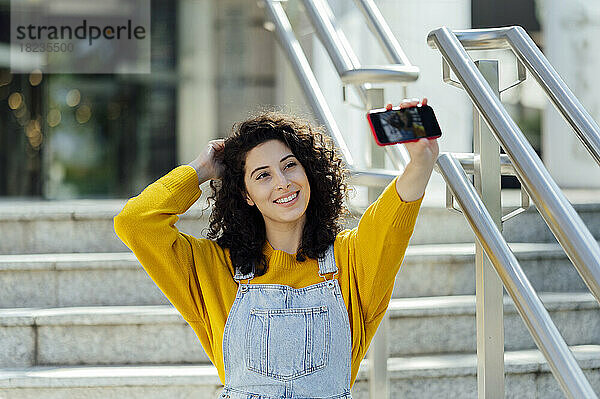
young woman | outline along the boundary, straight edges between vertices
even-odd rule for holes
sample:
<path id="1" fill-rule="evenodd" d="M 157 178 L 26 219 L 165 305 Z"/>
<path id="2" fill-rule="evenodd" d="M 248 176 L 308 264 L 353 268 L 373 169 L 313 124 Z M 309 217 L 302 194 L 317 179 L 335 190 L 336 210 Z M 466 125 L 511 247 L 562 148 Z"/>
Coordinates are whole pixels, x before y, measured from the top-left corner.
<path id="1" fill-rule="evenodd" d="M 341 231 L 340 217 L 345 210 L 343 202 L 346 194 L 345 175 L 341 160 L 327 137 L 300 119 L 277 113 L 266 113 L 236 125 L 232 136 L 224 140 L 212 140 L 193 162 L 176 168 L 147 187 L 136 197 L 130 199 L 114 221 L 116 233 L 134 253 L 150 276 L 195 331 L 224 385 L 219 397 L 232 399 L 297 397 L 306 398 L 348 398 L 362 360 L 390 301 L 395 279 L 413 230 L 424 192 L 439 151 L 436 140 L 423 139 L 405 145 L 412 159 L 403 174 L 392 181 L 375 202 L 368 207 L 356 228 Z M 201 196 L 199 184 L 211 179 L 213 207 L 207 240 L 178 232 L 174 222 Z M 416 106 L 416 102 L 403 102 L 401 106 Z"/>

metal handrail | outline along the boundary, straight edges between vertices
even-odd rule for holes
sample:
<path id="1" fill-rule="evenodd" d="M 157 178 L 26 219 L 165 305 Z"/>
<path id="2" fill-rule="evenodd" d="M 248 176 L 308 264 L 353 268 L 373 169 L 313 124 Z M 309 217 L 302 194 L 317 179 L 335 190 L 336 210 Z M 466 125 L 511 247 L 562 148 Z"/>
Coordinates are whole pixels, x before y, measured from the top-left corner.
<path id="1" fill-rule="evenodd" d="M 515 170 L 549 226 L 598 300 L 599 299 L 600 251 L 597 243 L 550 176 L 540 160 L 504 108 L 453 32 L 444 27 L 433 31 L 428 35 L 428 44 L 438 49 L 485 120 L 498 141 L 502 144 L 513 164 Z M 587 380 L 575 362 L 563 341 L 549 335 L 547 320 L 537 312 L 529 312 L 518 309 L 538 346 L 548 361 L 555 377 L 568 397 L 596 398 Z M 511 270 L 500 264 L 498 257 L 502 255 L 506 256 L 505 249 L 490 247 L 492 237 L 481 237 L 480 242 L 518 308 L 531 305 L 531 298 L 525 297 L 533 289 L 521 284 L 524 275 L 515 274 L 506 279 L 506 272 Z M 473 209 L 474 200 L 479 200 L 472 194 L 470 199 L 459 201 L 466 217 L 476 233 L 476 224 L 481 224 L 481 220 L 472 217 L 474 211 L 486 215 L 487 209 Z M 456 167 L 451 160 L 439 158 L 437 168 L 446 169 L 442 174 L 456 196 L 465 194 L 456 191 L 457 187 L 447 180 L 452 172 L 456 177 Z M 511 252 L 508 258 L 511 264 L 514 256 Z M 488 40 L 490 36 L 481 39 Z M 468 189 L 473 190 L 469 184 Z"/>
<path id="2" fill-rule="evenodd" d="M 269 0 L 264 0 L 264 4 L 267 15 L 274 22 L 276 36 L 281 46 L 286 53 L 293 69 L 306 96 L 316 116 L 324 125 L 341 152 L 346 163 L 351 169 L 354 165 L 354 161 L 330 109 L 320 89 L 317 81 L 298 41 L 293 31 L 290 23 L 281 4 L 277 2 Z"/>
<path id="3" fill-rule="evenodd" d="M 600 128 L 589 113 L 585 109 L 523 28 L 519 26 L 502 28 L 462 30 L 453 31 L 466 50 L 501 49 L 510 48 L 531 73 L 539 84 L 544 90 L 554 105 L 575 131 L 580 140 L 600 166 Z M 429 41 L 430 45 L 435 45 L 435 42 Z"/>
<path id="4" fill-rule="evenodd" d="M 515 305 L 536 343 L 548 361 L 551 369 L 566 395 L 571 398 L 596 398 L 595 394 L 564 340 L 557 329 L 518 262 L 473 186 L 462 169 L 458 161 L 449 153 L 443 153 L 438 157 L 437 165 L 448 186 L 461 207 L 466 218 L 478 240 L 484 248 L 507 291 L 514 301 Z"/>
<path id="5" fill-rule="evenodd" d="M 579 216 L 559 188 L 519 128 L 502 105 L 465 50 L 456 36 L 444 26 L 429 33 L 428 42 L 439 50 L 452 69 L 473 102 L 510 158 L 519 177 L 546 222 L 596 299 L 600 303 L 600 247 Z"/>
<path id="6" fill-rule="evenodd" d="M 398 174 L 398 170 L 371 168 L 367 169 L 353 168 L 351 172 L 350 180 L 351 184 L 372 187 L 386 187 Z M 466 174 L 471 175 L 475 173 L 475 158 L 473 153 L 452 153 L 452 157 L 459 163 Z M 506 154 L 501 154 L 500 158 L 501 174 L 514 176 L 515 172 L 510 160 Z M 443 176 L 443 172 L 436 163 L 434 169 Z"/>
<path id="7" fill-rule="evenodd" d="M 358 59 L 354 54 L 343 32 L 337 27 L 330 8 L 323 0 L 304 0 L 303 3 L 307 13 L 319 37 L 330 57 L 340 77 L 344 83 L 358 84 L 368 82 L 413 82 L 420 76 L 418 67 L 411 65 L 408 61 L 394 65 L 380 66 L 369 66 L 362 68 Z"/>
<path id="8" fill-rule="evenodd" d="M 308 16 L 327 52 L 334 64 L 342 82 L 355 85 L 365 107 L 367 103 L 365 82 L 384 81 L 410 82 L 418 78 L 418 67 L 412 66 L 400 49 L 393 54 L 398 57 L 403 56 L 400 60 L 403 65 L 392 65 L 383 68 L 394 68 L 406 71 L 404 77 L 400 76 L 385 80 L 378 79 L 378 75 L 384 75 L 388 72 L 379 72 L 371 67 L 360 68 L 360 63 L 344 34 L 337 26 L 329 5 L 324 0 L 302 0 Z M 392 162 L 398 169 L 403 170 L 410 160 L 408 153 L 402 146 L 386 146 L 385 150 Z M 382 17 L 372 22 L 382 30 L 389 29 Z M 395 47 L 399 47 L 397 41 Z"/>
<path id="9" fill-rule="evenodd" d="M 355 171 L 355 163 L 352 155 L 337 124 L 321 90 L 308 61 L 294 33 L 290 23 L 282 6 L 278 1 L 266 0 L 263 3 L 267 15 L 274 24 L 276 37 L 291 64 L 291 66 L 299 80 L 300 85 L 310 106 L 318 120 L 322 122 L 341 152 L 346 163 L 351 172 Z M 387 146 L 386 150 L 395 166 L 402 169 L 409 163 L 409 156 L 405 149 L 401 149 L 396 146 Z M 364 171 L 360 172 L 364 175 Z"/>
<path id="10" fill-rule="evenodd" d="M 410 61 L 403 51 L 396 38 L 387 24 L 380 11 L 373 1 L 374 0 L 354 0 L 357 7 L 363 14 L 370 30 L 371 30 L 379 42 L 390 62 L 401 65 L 411 65 Z"/>

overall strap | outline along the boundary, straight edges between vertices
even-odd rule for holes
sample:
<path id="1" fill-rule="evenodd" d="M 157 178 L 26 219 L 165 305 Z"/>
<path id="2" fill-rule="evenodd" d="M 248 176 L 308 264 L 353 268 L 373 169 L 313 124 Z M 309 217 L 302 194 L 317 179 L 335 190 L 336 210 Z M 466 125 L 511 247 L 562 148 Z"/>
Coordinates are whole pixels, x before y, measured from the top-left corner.
<path id="1" fill-rule="evenodd" d="M 334 243 L 332 243 L 323 255 L 318 258 L 319 270 L 319 275 L 327 280 L 329 279 L 324 276 L 327 274 L 333 273 L 330 279 L 333 279 L 335 275 L 339 271 L 335 263 L 334 250 Z"/>
<path id="2" fill-rule="evenodd" d="M 250 272 L 246 274 L 242 274 L 240 269 L 238 269 L 233 277 L 235 281 L 246 280 L 247 278 L 246 284 L 248 284 L 250 280 L 254 277 L 254 265 L 251 272 L 250 270 Z"/>

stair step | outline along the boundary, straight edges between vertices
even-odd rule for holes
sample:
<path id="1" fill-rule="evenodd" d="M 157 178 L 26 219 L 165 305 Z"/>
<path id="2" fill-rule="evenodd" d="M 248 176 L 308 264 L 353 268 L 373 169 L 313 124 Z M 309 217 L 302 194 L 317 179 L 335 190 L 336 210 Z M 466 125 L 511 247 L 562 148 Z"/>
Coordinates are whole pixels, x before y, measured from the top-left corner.
<path id="1" fill-rule="evenodd" d="M 209 383 L 220 386 L 217 370 L 211 365 L 179 365 L 140 365 L 80 366 L 41 366 L 25 368 L 16 368 L 0 369 L 0 388 L 23 387 L 58 387 L 62 386 L 77 387 L 102 387 L 122 385 L 125 381 L 132 385 L 146 386 L 159 385 L 176 385 L 182 383 L 189 385 L 194 385 L 194 379 L 201 378 L 205 379 L 202 385 Z"/>
<path id="2" fill-rule="evenodd" d="M 68 397 L 78 399 L 94 397 L 111 398 L 125 397 L 147 399 L 173 397 L 213 398 L 222 388 L 215 367 L 208 365 L 167 365 L 133 366 L 111 365 L 107 366 L 65 366 L 0 369 L 0 387 L 4 399 L 26 399 L 43 397 L 49 399 Z M 392 397 L 439 397 L 443 391 L 445 397 L 477 398 L 477 363 L 475 354 L 448 354 L 444 355 L 400 357 L 387 359 Z M 505 384 L 507 397 L 555 399 L 564 396 L 539 350 L 518 351 L 506 351 L 505 356 Z M 596 392 L 600 392 L 600 345 L 579 345 L 570 348 Z M 369 360 L 362 360 L 352 394 L 355 399 L 368 399 L 368 378 Z"/>
<path id="3" fill-rule="evenodd" d="M 127 248 L 118 238 L 114 232 L 113 217 L 121 211 L 127 201 L 123 199 L 110 200 L 30 201 L 0 201 L 0 231 L 8 231 L 12 232 L 0 241 L 0 254 L 38 253 L 127 252 Z M 445 208 L 422 206 L 411 242 L 417 244 L 466 242 L 474 242 L 474 235 L 463 216 L 449 211 Z M 531 209 L 504 223 L 503 228 L 505 237 L 511 242 L 557 242 L 533 206 Z M 203 211 L 207 206 L 206 198 L 209 194 L 205 192 L 200 199 L 185 214 L 180 216 L 177 226 L 180 230 L 197 237 L 201 237 L 203 228 L 207 227 L 210 210 Z M 582 203 L 573 205 L 595 237 L 600 239 L 600 203 Z M 364 210 L 356 208 L 352 211 L 357 218 L 349 218 L 344 226 L 349 229 L 357 225 L 358 219 Z"/>
<path id="4" fill-rule="evenodd" d="M 404 260 L 395 282 L 393 297 L 413 297 L 447 295 L 470 295 L 475 293 L 475 243 L 456 243 L 448 244 L 410 245 L 407 250 Z M 508 243 L 522 268 L 535 290 L 541 292 L 589 292 L 587 287 L 559 244 L 555 243 Z M 435 276 L 431 278 L 424 278 L 424 276 Z"/>
<path id="5" fill-rule="evenodd" d="M 468 354 L 445 354 L 390 358 L 388 362 L 391 397 L 398 398 L 430 398 L 437 397 L 460 398 L 477 398 L 477 356 L 473 353 Z M 565 397 L 557 381 L 551 373 L 548 365 L 540 351 L 536 349 L 505 352 L 505 397 L 524 399 L 561 399 Z M 595 392 L 600 392 L 600 345 L 595 345 L 570 346 L 571 350 Z M 359 374 L 360 379 L 354 386 L 354 393 L 363 386 L 363 392 L 368 389 L 366 369 L 365 374 Z"/>
<path id="6" fill-rule="evenodd" d="M 188 365 L 169 365 L 131 366 L 111 365 L 109 366 L 72 366 L 36 367 L 17 369 L 0 369 L 0 398 L 5 399 L 31 399 L 35 398 L 54 399 L 88 399 L 92 398 L 113 399 L 121 398 L 140 399 L 183 398 L 214 399 L 222 386 L 219 380 L 216 368 L 211 365 L 192 366 Z"/>
<path id="7" fill-rule="evenodd" d="M 157 306 L 115 306 L 38 309 L 28 308 L 0 310 L 0 336 L 4 337 L 0 352 L 0 367 L 24 367 L 36 365 L 59 364 L 65 365 L 126 363 L 131 364 L 172 363 L 208 363 L 209 359 L 203 350 L 193 330 L 171 305 Z M 446 297 L 393 299 L 388 310 L 390 325 L 389 351 L 391 356 L 476 351 L 475 296 L 453 296 Z M 540 296 L 568 345 L 600 344 L 600 312 L 593 295 L 584 293 L 540 294 Z M 536 346 L 511 302 L 506 299 L 505 310 L 505 346 L 508 350 L 531 349 Z"/>
<path id="8" fill-rule="evenodd" d="M 112 218 L 122 209 L 127 200 L 90 200 L 46 201 L 32 200 L 30 201 L 0 202 L 0 231 L 11 231 L 9 235 L 0 240 L 0 254 L 39 253 L 98 252 L 115 251 L 125 252 L 129 249 L 120 241 L 114 232 L 113 222 Z"/>
<path id="9" fill-rule="evenodd" d="M 0 308 L 39 307 L 102 306 L 111 305 L 153 305 L 170 304 L 166 298 L 149 277 L 131 252 L 110 253 L 79 253 L 0 255 L 0 285 L 4 288 L 0 292 Z M 393 294 L 394 298 L 446 295 L 469 295 L 475 293 L 474 244 L 410 245 L 396 280 Z M 510 245 L 534 288 L 541 292 L 588 292 L 587 288 L 559 245 L 550 243 L 512 243 Z M 437 276 L 434 278 L 426 278 L 422 276 Z"/>
<path id="10" fill-rule="evenodd" d="M 117 363 L 132 364 L 165 363 L 208 363 L 209 360 L 193 330 L 176 310 L 171 306 L 116 306 L 39 309 L 29 308 L 0 310 L 0 335 L 4 344 L 0 346 L 0 367 L 24 367 L 36 365 L 49 365 L 106 364 Z"/>
<path id="11" fill-rule="evenodd" d="M 118 252 L 116 253 L 80 253 L 46 254 L 0 255 L 0 286 L 4 287 L 0 292 L 0 308 L 37 307 L 98 306 L 105 305 L 152 305 L 169 304 L 167 299 L 143 269 L 133 253 L 129 252 Z"/>
<path id="12" fill-rule="evenodd" d="M 476 299 L 474 295 L 458 296 L 411 298 L 398 298 L 392 300 L 388 309 L 390 335 L 389 350 L 392 356 L 402 356 L 408 354 L 418 354 L 454 352 L 470 352 L 476 350 Z M 568 345 L 591 344 L 600 344 L 600 306 L 590 293 L 538 293 L 551 318 Z M 534 349 L 536 345 L 510 297 L 504 296 L 504 328 L 505 350 Z"/>

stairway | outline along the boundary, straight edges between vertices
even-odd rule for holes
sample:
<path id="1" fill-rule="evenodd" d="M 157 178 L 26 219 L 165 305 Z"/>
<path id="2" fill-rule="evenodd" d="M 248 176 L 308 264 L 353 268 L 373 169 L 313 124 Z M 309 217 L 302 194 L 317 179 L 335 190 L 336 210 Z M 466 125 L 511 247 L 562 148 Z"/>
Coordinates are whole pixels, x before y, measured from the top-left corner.
<path id="1" fill-rule="evenodd" d="M 219 379 L 193 331 L 169 303 L 113 231 L 113 218 L 123 207 L 125 200 L 82 200 L 53 202 L 25 201 L 0 201 L 0 399 L 58 398 L 213 398 L 220 387 Z M 473 236 L 463 217 L 440 208 L 423 206 L 410 246 L 398 276 L 389 310 L 390 335 L 388 364 L 393 398 L 477 397 L 474 256 Z M 595 390 L 600 394 L 600 312 L 599 307 L 537 213 L 533 209 L 505 223 L 505 234 L 522 266 Z M 562 393 L 510 300 L 505 298 L 505 351 L 506 397 L 525 398 L 564 398 Z M 176 226 L 181 230 L 199 237 L 207 219 L 201 212 L 205 195 L 180 219 Z M 591 202 L 574 206 L 596 238 L 600 238 L 600 203 Z M 364 360 L 353 388 L 353 398 L 368 398 L 368 360 Z M 356 219 L 346 227 L 355 227 Z"/>

